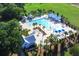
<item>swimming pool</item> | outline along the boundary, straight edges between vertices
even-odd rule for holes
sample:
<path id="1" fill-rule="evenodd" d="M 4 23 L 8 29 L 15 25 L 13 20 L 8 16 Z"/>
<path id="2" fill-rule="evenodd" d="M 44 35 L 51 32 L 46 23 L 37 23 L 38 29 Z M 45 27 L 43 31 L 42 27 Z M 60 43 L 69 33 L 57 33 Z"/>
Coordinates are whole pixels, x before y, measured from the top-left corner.
<path id="1" fill-rule="evenodd" d="M 51 25 L 48 21 L 48 20 L 44 18 L 39 18 L 41 19 L 32 20 L 30 23 L 31 26 L 33 26 L 33 23 L 36 23 L 43 26 L 47 29 L 50 30 Z"/>
<path id="2" fill-rule="evenodd" d="M 41 19 L 36 19 L 31 21 L 30 23 L 29 21 L 29 26 L 33 26 L 33 23 L 36 23 L 43 26 L 48 30 L 52 32 L 53 35 L 53 33 L 57 33 L 64 32 L 65 31 L 60 24 L 55 24 L 51 22 L 51 23 L 47 20 L 49 19 L 43 18 L 39 18 Z"/>

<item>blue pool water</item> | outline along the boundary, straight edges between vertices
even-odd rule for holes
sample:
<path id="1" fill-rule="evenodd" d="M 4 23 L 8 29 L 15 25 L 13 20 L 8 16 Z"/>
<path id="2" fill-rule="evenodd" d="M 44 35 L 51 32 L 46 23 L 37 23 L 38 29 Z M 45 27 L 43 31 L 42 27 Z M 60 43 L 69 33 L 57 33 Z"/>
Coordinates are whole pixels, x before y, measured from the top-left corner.
<path id="1" fill-rule="evenodd" d="M 49 30 L 51 26 L 50 23 L 46 20 L 48 19 L 41 18 L 40 19 L 32 20 L 30 23 L 32 26 L 34 22 L 35 23 L 39 24 L 43 26 L 45 26 L 45 28 Z"/>
<path id="2" fill-rule="evenodd" d="M 48 20 L 44 18 L 40 18 L 40 19 L 33 20 L 30 22 L 29 23 L 30 26 L 33 26 L 33 23 L 35 23 L 39 24 L 43 26 L 46 26 L 44 27 L 48 30 L 51 30 L 51 26 L 51 25 L 48 21 Z M 60 32 L 64 32 L 64 29 L 59 27 L 52 29 L 52 32 L 53 31 L 57 33 Z"/>

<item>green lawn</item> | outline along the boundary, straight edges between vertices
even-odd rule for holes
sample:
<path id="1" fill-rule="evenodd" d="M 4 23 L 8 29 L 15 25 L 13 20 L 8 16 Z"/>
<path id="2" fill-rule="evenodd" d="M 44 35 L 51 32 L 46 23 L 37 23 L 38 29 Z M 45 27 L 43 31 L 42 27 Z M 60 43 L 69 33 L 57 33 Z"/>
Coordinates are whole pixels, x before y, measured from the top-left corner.
<path id="1" fill-rule="evenodd" d="M 25 10 L 29 11 L 28 12 L 32 10 L 40 9 L 44 9 L 48 10 L 51 9 L 55 11 L 55 12 L 59 12 L 62 16 L 62 13 L 66 18 L 67 16 L 68 20 L 70 23 L 79 27 L 79 8 L 71 6 L 71 4 L 60 4 L 62 3 L 58 4 L 55 3 L 51 4 L 46 4 L 48 3 L 44 4 L 46 3 L 42 4 L 36 4 L 32 3 L 34 4 L 27 4 L 24 6 Z"/>

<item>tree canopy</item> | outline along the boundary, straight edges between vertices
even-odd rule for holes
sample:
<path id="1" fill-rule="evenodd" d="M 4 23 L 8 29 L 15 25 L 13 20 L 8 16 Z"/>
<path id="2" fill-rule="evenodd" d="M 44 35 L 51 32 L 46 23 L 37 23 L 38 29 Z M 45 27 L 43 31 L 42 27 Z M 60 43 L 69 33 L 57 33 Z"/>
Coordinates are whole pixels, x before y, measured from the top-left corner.
<path id="1" fill-rule="evenodd" d="M 25 14 L 22 6 L 24 5 L 24 4 L 20 6 L 21 5 L 13 4 L 9 4 L 11 3 L 7 4 L 0 4 L 0 21 L 5 21 L 10 20 L 14 18 L 19 18 L 19 16 L 21 16 Z"/>
<path id="2" fill-rule="evenodd" d="M 1 55 L 7 54 L 8 55 L 7 53 L 12 52 L 12 53 L 17 53 L 19 50 L 21 46 L 22 40 L 21 40 L 22 38 L 21 38 L 21 30 L 20 29 L 19 23 L 16 20 L 12 20 L 7 22 L 8 23 L 0 22 L 0 53 Z M 5 51 L 5 52 L 4 52 Z M 4 53 L 4 54 L 3 53 Z"/>

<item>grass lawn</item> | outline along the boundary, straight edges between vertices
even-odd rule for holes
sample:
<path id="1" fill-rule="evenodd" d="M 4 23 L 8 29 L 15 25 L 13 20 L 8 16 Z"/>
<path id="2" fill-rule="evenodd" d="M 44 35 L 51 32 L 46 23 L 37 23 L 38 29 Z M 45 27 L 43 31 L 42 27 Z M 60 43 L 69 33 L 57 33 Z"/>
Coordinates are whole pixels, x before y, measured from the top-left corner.
<path id="1" fill-rule="evenodd" d="M 44 4 L 46 3 L 42 4 L 36 4 L 32 3 L 34 4 L 26 4 L 24 7 L 26 11 L 27 9 L 27 12 L 32 11 L 30 10 L 42 9 L 50 10 L 51 9 L 55 11 L 55 12 L 59 12 L 61 16 L 62 14 L 66 17 L 67 17 L 69 22 L 74 25 L 79 27 L 79 8 L 71 6 L 71 4 L 66 4 L 62 3 L 64 4 L 61 3 L 57 4 L 55 3 L 51 4 L 53 3 L 47 4 L 49 3 Z"/>

